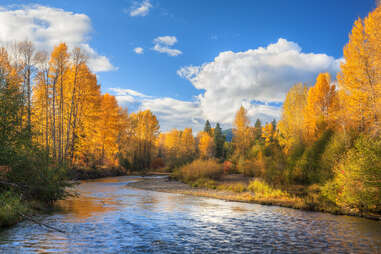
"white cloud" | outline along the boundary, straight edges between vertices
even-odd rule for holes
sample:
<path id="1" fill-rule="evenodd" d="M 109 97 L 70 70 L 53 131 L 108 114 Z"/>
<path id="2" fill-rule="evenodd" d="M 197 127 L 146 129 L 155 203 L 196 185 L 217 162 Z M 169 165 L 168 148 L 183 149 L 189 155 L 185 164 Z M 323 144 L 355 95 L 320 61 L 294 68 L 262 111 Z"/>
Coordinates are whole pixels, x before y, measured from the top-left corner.
<path id="1" fill-rule="evenodd" d="M 162 132 L 175 128 L 182 129 L 186 127 L 192 127 L 195 132 L 202 129 L 206 119 L 221 123 L 224 129 L 231 127 L 236 112 L 242 104 L 247 110 L 253 125 L 256 118 L 269 122 L 274 118 L 279 119 L 281 110 L 280 106 L 289 88 L 297 82 L 305 82 L 312 85 L 319 72 L 329 72 L 334 76 L 339 69 L 339 63 L 342 59 L 335 59 L 324 54 L 303 53 L 298 44 L 280 38 L 276 43 L 243 52 L 234 53 L 230 51 L 220 53 L 212 62 L 206 63 L 201 66 L 190 66 L 182 68 L 177 72 L 178 75 L 189 80 L 195 88 L 202 90 L 201 94 L 196 97 L 191 101 L 184 101 L 166 97 L 162 98 L 151 97 L 129 89 L 116 88 L 111 90 L 116 93 L 118 101 L 127 105 L 136 106 L 136 109 L 150 109 L 159 119 Z M 164 40 L 171 44 L 173 40 Z"/>
<path id="2" fill-rule="evenodd" d="M 133 7 L 133 8 L 130 9 L 129 14 L 129 15 L 134 17 L 135 16 L 146 16 L 149 12 L 149 11 L 152 7 L 152 5 L 149 0 L 146 0 L 140 3 L 141 4 L 135 3 Z"/>
<path id="3" fill-rule="evenodd" d="M 92 30 L 90 18 L 84 14 L 70 12 L 62 9 L 54 8 L 38 5 L 25 5 L 27 6 L 9 7 L 0 7 L 0 44 L 4 46 L 15 41 L 29 40 L 33 42 L 37 49 L 45 49 L 50 50 L 59 43 L 64 42 L 70 47 L 80 47 L 84 49 L 89 56 L 89 65 L 92 70 L 96 72 L 114 70 L 115 68 L 110 62 L 107 57 L 98 54 L 94 49 L 89 46 L 88 42 L 90 38 L 89 34 Z"/>
<path id="4" fill-rule="evenodd" d="M 119 103 L 120 102 L 122 104 L 128 103 L 132 103 L 139 102 L 141 99 L 146 98 L 151 98 L 151 96 L 146 95 L 131 89 L 114 88 L 110 88 L 111 91 L 115 93 L 115 96 Z"/>
<path id="5" fill-rule="evenodd" d="M 236 53 L 229 51 L 220 53 L 212 62 L 206 63 L 201 66 L 192 66 L 184 67 L 177 71 L 178 75 L 189 80 L 195 88 L 206 91 L 198 96 L 203 118 L 216 122 L 231 124 L 238 108 L 243 105 L 247 108 L 252 120 L 259 117 L 266 121 L 279 117 L 280 108 L 271 103 L 279 103 L 283 101 L 288 90 L 292 85 L 298 82 L 313 83 L 319 72 L 329 72 L 335 76 L 339 68 L 339 60 L 325 54 L 303 53 L 298 44 L 280 38 L 276 43 L 267 46 Z"/>
<path id="6" fill-rule="evenodd" d="M 169 48 L 178 42 L 177 38 L 174 36 L 161 36 L 156 38 L 155 38 L 153 42 L 154 42 L 155 46 L 154 44 L 153 50 L 154 50 L 161 53 L 165 53 L 171 56 L 176 56 L 182 54 L 182 51 L 181 51 L 177 49 Z"/>
<path id="7" fill-rule="evenodd" d="M 173 46 L 176 42 L 177 44 L 177 38 L 174 36 L 161 36 L 156 38 L 155 37 L 154 42 L 158 44 L 163 44 L 169 46 Z"/>
<path id="8" fill-rule="evenodd" d="M 174 128 L 183 129 L 188 127 L 192 127 L 194 131 L 200 131 L 205 121 L 202 118 L 201 110 L 197 101 L 193 101 L 193 102 L 177 100 L 172 98 L 164 97 L 166 98 L 144 99 L 141 103 L 141 109 L 150 109 L 158 118 L 162 131 L 167 131 Z"/>
<path id="9" fill-rule="evenodd" d="M 137 54 L 143 54 L 144 53 L 144 49 L 140 47 L 136 47 L 135 49 L 134 47 L 134 52 Z"/>

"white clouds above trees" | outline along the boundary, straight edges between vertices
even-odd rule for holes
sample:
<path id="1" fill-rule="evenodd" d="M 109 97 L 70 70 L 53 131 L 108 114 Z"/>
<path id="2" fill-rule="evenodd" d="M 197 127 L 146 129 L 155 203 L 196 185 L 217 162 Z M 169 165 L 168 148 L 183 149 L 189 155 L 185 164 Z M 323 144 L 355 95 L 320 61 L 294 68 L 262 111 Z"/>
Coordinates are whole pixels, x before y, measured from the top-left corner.
<path id="1" fill-rule="evenodd" d="M 33 42 L 38 49 L 45 49 L 50 50 L 61 42 L 65 42 L 70 47 L 82 47 L 89 56 L 88 64 L 93 71 L 98 72 L 114 70 L 115 68 L 110 62 L 108 58 L 99 54 L 89 45 L 90 33 L 92 29 L 90 18 L 84 14 L 70 12 L 62 9 L 54 8 L 38 5 L 28 5 L 24 6 L 0 7 L 0 45 L 5 46 L 16 41 L 29 40 Z"/>
<path id="2" fill-rule="evenodd" d="M 235 113 L 242 104 L 248 109 L 249 115 L 253 118 L 260 117 L 268 120 L 279 117 L 279 107 L 272 105 L 283 101 L 288 90 L 294 83 L 301 82 L 312 84 L 319 72 L 330 72 L 334 77 L 339 69 L 340 61 L 325 54 L 303 53 L 299 45 L 281 38 L 276 43 L 243 52 L 221 52 L 212 62 L 206 63 L 201 66 L 190 66 L 181 68 L 176 74 L 190 81 L 195 88 L 206 91 L 197 96 L 204 118 L 216 122 L 231 123 Z"/>

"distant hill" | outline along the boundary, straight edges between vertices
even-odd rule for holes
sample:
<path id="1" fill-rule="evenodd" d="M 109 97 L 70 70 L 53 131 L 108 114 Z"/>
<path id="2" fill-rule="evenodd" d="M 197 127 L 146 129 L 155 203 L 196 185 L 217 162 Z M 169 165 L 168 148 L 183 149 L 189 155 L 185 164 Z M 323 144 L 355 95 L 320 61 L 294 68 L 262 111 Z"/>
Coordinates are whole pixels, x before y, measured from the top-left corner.
<path id="1" fill-rule="evenodd" d="M 229 129 L 224 130 L 223 129 L 222 134 L 225 135 L 226 139 L 226 141 L 231 142 L 233 137 L 233 133 L 231 128 Z"/>

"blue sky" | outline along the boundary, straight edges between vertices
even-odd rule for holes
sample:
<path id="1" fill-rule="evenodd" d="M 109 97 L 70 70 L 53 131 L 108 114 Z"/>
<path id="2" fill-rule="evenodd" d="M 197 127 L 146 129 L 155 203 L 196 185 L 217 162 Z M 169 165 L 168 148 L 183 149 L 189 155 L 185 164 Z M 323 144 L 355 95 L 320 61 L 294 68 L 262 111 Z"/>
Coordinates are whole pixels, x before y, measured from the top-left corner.
<path id="1" fill-rule="evenodd" d="M 148 108 L 158 115 L 163 130 L 189 126 L 197 130 L 201 128 L 205 119 L 221 122 L 225 128 L 230 127 L 234 113 L 241 104 L 246 106 L 252 119 L 259 117 L 265 121 L 279 117 L 281 103 L 287 90 L 294 83 L 299 81 L 311 84 L 319 71 L 328 71 L 335 77 L 342 54 L 342 49 L 346 42 L 354 20 L 358 17 L 363 17 L 376 6 L 373 0 L 325 0 L 315 1 L 297 0 L 261 1 L 167 0 L 163 1 L 151 0 L 101 1 L 0 1 L 0 44 L 12 40 L 30 39 L 37 42 L 38 47 L 53 47 L 55 36 L 73 46 L 80 45 L 90 53 L 91 63 L 102 87 L 102 91 L 117 95 L 118 100 L 131 111 Z M 22 31 L 9 28 L 19 23 Z M 63 30 L 55 34 L 52 30 L 55 26 Z M 141 55 L 134 52 L 135 48 L 142 48 Z M 27 24 L 34 24 L 30 29 Z"/>

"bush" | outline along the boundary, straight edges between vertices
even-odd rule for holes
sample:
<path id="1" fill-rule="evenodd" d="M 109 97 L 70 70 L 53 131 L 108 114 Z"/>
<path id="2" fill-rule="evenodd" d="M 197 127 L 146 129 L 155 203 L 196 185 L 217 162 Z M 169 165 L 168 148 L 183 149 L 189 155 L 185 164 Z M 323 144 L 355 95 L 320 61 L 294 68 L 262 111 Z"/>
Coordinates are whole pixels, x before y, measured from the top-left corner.
<path id="1" fill-rule="evenodd" d="M 234 164 L 230 161 L 224 161 L 223 166 L 224 174 L 230 174 L 235 172 Z"/>
<path id="2" fill-rule="evenodd" d="M 337 165 L 345 153 L 347 149 L 347 144 L 345 143 L 350 143 L 350 138 L 345 137 L 342 133 L 335 133 L 335 134 L 331 139 L 327 145 L 321 157 L 320 164 L 320 177 L 321 181 L 319 182 L 325 182 L 333 178 L 334 174 L 333 169 L 335 165 Z"/>
<path id="3" fill-rule="evenodd" d="M 165 165 L 164 160 L 163 162 L 162 158 L 158 157 L 154 159 L 151 163 L 151 168 L 154 169 L 159 169 L 164 167 Z"/>
<path id="4" fill-rule="evenodd" d="M 200 178 L 208 178 L 216 180 L 220 178 L 223 174 L 223 165 L 219 163 L 212 159 L 204 160 L 198 159 L 189 164 L 182 166 L 179 171 L 179 175 L 181 179 L 185 182 L 189 182 L 194 181 Z"/>
<path id="5" fill-rule="evenodd" d="M 355 209 L 361 212 L 366 211 L 372 211 L 381 212 L 381 139 L 379 138 L 375 140 L 370 137 L 363 135 L 356 140 L 354 147 L 347 151 L 344 157 L 335 168 L 335 178 L 323 187 L 323 194 L 329 199 L 334 202 L 340 207 L 350 209 Z"/>
<path id="6" fill-rule="evenodd" d="M 304 151 L 303 156 L 297 162 L 295 166 L 295 170 L 293 174 L 294 181 L 304 184 L 310 184 L 320 182 L 323 180 L 320 177 L 320 163 L 321 157 L 333 133 L 331 130 L 326 130 L 320 137 L 317 141 L 316 141 Z"/>
<path id="7" fill-rule="evenodd" d="M 210 179 L 205 178 L 201 178 L 191 183 L 191 186 L 196 188 L 197 187 L 211 189 L 216 189 L 217 187 L 217 185 L 215 181 Z"/>
<path id="8" fill-rule="evenodd" d="M 14 224 L 18 222 L 21 218 L 20 213 L 24 214 L 27 213 L 28 209 L 23 203 L 21 199 L 19 194 L 18 194 L 14 192 L 9 191 L 1 193 L 0 194 L 0 227 L 13 225 Z"/>
<path id="9" fill-rule="evenodd" d="M 235 183 L 233 184 L 222 184 L 217 187 L 217 189 L 221 190 L 225 190 L 232 191 L 238 193 L 244 192 L 247 191 L 247 186 L 245 184 L 239 183 Z"/>
<path id="10" fill-rule="evenodd" d="M 257 198 L 278 198 L 289 197 L 289 194 L 278 189 L 275 189 L 270 186 L 265 182 L 263 180 L 255 179 L 249 183 L 248 190 L 254 193 Z"/>
<path id="11" fill-rule="evenodd" d="M 14 155 L 15 160 L 10 163 L 11 169 L 7 177 L 10 182 L 16 183 L 21 187 L 20 190 L 25 198 L 27 198 L 41 201 L 47 204 L 52 204 L 57 200 L 63 199 L 70 195 L 67 188 L 74 185 L 69 182 L 66 169 L 62 167 L 56 167 L 49 164 L 43 151 L 37 150 L 39 149 L 35 147 L 28 151 L 24 151 L 20 150 L 19 153 Z"/>

